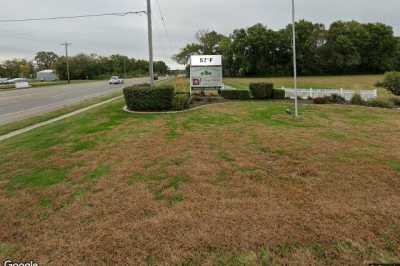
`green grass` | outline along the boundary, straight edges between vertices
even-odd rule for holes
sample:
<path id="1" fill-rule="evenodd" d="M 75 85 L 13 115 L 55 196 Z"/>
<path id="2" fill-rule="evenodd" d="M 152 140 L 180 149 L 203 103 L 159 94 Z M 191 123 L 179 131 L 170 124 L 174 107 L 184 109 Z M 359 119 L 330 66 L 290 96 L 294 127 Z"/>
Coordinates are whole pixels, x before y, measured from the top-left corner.
<path id="1" fill-rule="evenodd" d="M 85 179 L 92 181 L 94 181 L 101 177 L 104 177 L 109 174 L 110 170 L 110 167 L 107 165 L 100 165 L 92 172 L 87 175 L 86 175 Z"/>
<path id="2" fill-rule="evenodd" d="M 15 254 L 16 250 L 17 249 L 13 246 L 5 243 L 0 242 L 0 257 L 5 258 L 9 258 Z"/>
<path id="3" fill-rule="evenodd" d="M 46 168 L 48 169 L 34 169 L 24 174 L 13 176 L 7 186 L 10 191 L 14 190 L 27 187 L 40 188 L 48 187 L 59 183 L 63 181 L 67 175 L 68 171 L 69 170 L 60 168 L 52 169 Z"/>
<path id="4" fill-rule="evenodd" d="M 400 139 L 393 137 L 399 131 L 398 110 L 332 105 L 301 105 L 301 118 L 295 119 L 285 111 L 292 105 L 284 101 L 257 101 L 229 102 L 182 114 L 150 115 L 129 114 L 122 111 L 125 102 L 121 99 L 92 110 L 16 137 L 0 143 L 0 212 L 0 225 L 14 233 L 24 228 L 24 238 L 0 244 L 0 255 L 7 254 L 16 246 L 21 246 L 22 254 L 30 250 L 35 257 L 47 247 L 45 239 L 51 242 L 61 237 L 76 239 L 86 238 L 84 244 L 98 247 L 112 264 L 116 247 L 123 258 L 135 254 L 131 259 L 138 265 L 145 263 L 147 258 L 152 263 L 207 265 L 283 265 L 291 263 L 313 265 L 353 265 L 361 261 L 394 262 L 400 258 L 397 248 L 400 241 L 400 219 L 395 215 L 399 183 L 397 176 L 400 171 L 400 155 L 392 150 L 400 145 Z M 78 242 L 71 246 L 68 241 L 62 246 L 77 254 L 83 249 Z M 95 264 L 97 257 L 87 252 L 84 264 Z M 52 228 L 52 233 L 44 237 L 36 233 L 44 228 Z M 51 259 L 65 259 L 64 253 L 52 255 Z M 169 246 L 168 252 L 159 252 L 158 246 Z M 70 257 L 70 264 L 79 263 L 78 259 Z M 118 242 L 109 241 L 118 234 Z M 110 238 L 103 235 L 105 227 Z M 31 249 L 33 239 L 37 248 Z M 180 258 L 184 249 L 186 258 Z M 98 242 L 99 236 L 106 241 Z"/>
<path id="5" fill-rule="evenodd" d="M 393 170 L 398 172 L 399 174 L 400 172 L 400 161 L 395 160 L 391 160 L 390 162 L 389 160 L 389 164 L 390 166 Z"/>

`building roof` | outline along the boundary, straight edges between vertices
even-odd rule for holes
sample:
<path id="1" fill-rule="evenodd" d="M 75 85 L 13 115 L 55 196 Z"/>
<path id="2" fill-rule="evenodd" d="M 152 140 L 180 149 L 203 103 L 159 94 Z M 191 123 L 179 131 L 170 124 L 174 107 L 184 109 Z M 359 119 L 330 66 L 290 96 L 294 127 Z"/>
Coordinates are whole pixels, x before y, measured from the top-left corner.
<path id="1" fill-rule="evenodd" d="M 54 73 L 54 70 L 47 69 L 49 70 L 43 70 L 36 73 Z"/>

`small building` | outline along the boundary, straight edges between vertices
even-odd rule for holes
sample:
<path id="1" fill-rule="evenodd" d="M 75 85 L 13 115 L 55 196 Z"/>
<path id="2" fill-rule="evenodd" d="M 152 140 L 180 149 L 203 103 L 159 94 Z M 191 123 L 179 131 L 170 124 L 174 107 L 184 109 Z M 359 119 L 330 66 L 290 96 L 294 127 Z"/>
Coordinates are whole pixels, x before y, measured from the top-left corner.
<path id="1" fill-rule="evenodd" d="M 37 72 L 37 76 L 36 79 L 40 81 L 53 81 L 58 80 L 58 76 L 56 74 L 54 70 L 44 70 Z"/>

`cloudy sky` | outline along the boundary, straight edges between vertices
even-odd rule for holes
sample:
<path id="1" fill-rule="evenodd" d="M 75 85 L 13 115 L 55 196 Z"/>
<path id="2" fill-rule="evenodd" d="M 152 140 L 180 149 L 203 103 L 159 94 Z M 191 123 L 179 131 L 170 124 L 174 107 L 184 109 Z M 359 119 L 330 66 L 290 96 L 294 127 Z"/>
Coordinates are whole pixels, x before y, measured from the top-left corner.
<path id="1" fill-rule="evenodd" d="M 16 57 L 31 59 L 37 51 L 46 50 L 62 54 L 64 49 L 59 45 L 66 41 L 73 43 L 71 49 L 73 55 L 81 52 L 108 55 L 116 53 L 124 54 L 138 58 L 147 58 L 147 23 L 145 15 L 139 16 L 131 15 L 124 17 L 108 17 L 54 21 L 9 23 L 0 23 L 0 60 Z M 234 29 L 249 26 L 259 22 L 265 24 L 274 29 L 281 28 L 290 22 L 291 0 L 177 0 L 152 0 L 153 12 L 155 55 L 156 59 L 165 60 L 172 68 L 177 67 L 170 58 L 181 47 L 195 39 L 195 34 L 198 30 L 209 29 L 228 34 Z M 328 24 L 336 20 L 357 20 L 363 22 L 382 22 L 393 26 L 396 35 L 400 35 L 400 21 L 398 13 L 400 9 L 400 0 L 369 1 L 365 0 L 296 0 L 298 18 Z M 0 19 L 11 19 L 77 15 L 110 12 L 145 10 L 146 0 L 40 0 L 12 0 L 0 8 Z M 168 33 L 163 28 L 160 17 L 160 10 L 165 18 Z"/>

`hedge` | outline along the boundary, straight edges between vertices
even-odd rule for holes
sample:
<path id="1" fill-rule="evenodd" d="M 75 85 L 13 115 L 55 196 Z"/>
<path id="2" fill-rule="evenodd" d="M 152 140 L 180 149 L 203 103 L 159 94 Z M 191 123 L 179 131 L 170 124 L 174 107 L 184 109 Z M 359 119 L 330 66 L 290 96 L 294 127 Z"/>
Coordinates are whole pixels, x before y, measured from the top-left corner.
<path id="1" fill-rule="evenodd" d="M 343 97 L 337 94 L 334 94 L 329 97 L 329 102 L 331 103 L 342 104 L 346 103 L 346 99 Z"/>
<path id="2" fill-rule="evenodd" d="M 221 92 L 221 96 L 226 99 L 237 100 L 246 100 L 250 99 L 250 92 L 247 90 L 222 90 Z"/>
<path id="3" fill-rule="evenodd" d="M 389 108 L 394 108 L 395 106 L 395 104 L 389 100 L 385 99 L 377 98 L 378 99 L 374 99 L 367 102 L 367 105 L 372 107 Z"/>
<path id="4" fill-rule="evenodd" d="M 272 98 L 275 99 L 285 99 L 286 95 L 285 91 L 281 89 L 273 89 Z"/>
<path id="5" fill-rule="evenodd" d="M 393 93 L 395 95 L 400 95 L 400 72 L 389 72 L 385 73 L 384 81 L 378 85 L 381 85 L 389 91 Z"/>
<path id="6" fill-rule="evenodd" d="M 165 85 L 154 87 L 149 87 L 151 85 L 143 84 L 141 85 L 136 85 L 129 87 L 124 88 L 123 92 L 127 106 L 129 110 L 138 111 L 162 111 L 171 110 L 173 101 L 175 95 L 173 86 Z"/>
<path id="7" fill-rule="evenodd" d="M 313 103 L 316 104 L 328 104 L 330 99 L 331 98 L 327 96 L 325 97 L 318 97 L 313 99 Z"/>
<path id="8" fill-rule="evenodd" d="M 256 99 L 271 99 L 273 95 L 273 84 L 269 83 L 250 83 L 249 87 L 253 97 Z"/>
<path id="9" fill-rule="evenodd" d="M 366 103 L 366 101 L 364 101 L 360 94 L 354 94 L 350 101 L 351 104 L 354 105 L 365 105 Z"/>
<path id="10" fill-rule="evenodd" d="M 390 98 L 390 101 L 396 106 L 400 106 L 400 97 L 394 97 Z"/>

